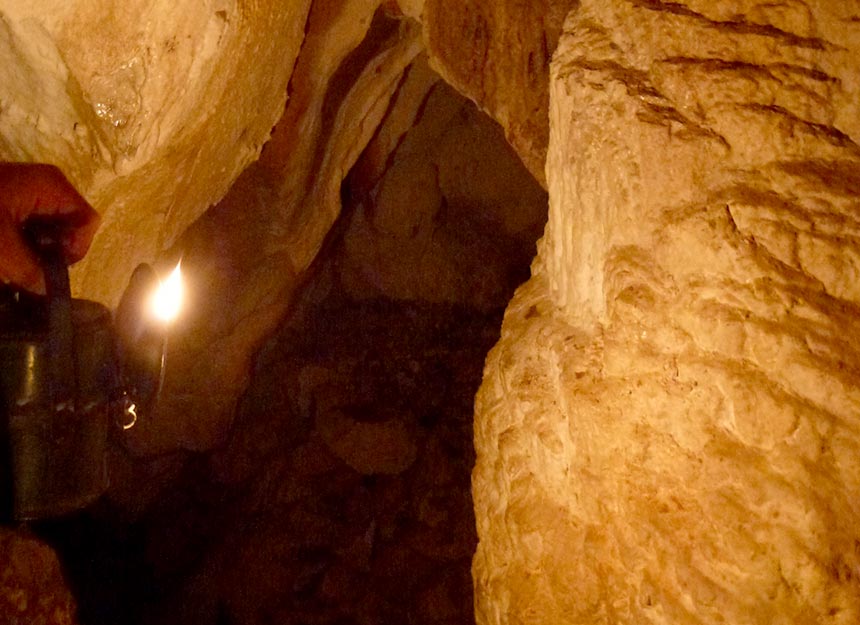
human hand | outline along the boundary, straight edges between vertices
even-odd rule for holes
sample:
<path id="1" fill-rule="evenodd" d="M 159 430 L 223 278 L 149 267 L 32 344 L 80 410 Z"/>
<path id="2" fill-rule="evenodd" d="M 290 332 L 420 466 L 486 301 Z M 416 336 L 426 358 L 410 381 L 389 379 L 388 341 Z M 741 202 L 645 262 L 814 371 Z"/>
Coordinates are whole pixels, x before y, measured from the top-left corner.
<path id="1" fill-rule="evenodd" d="M 44 277 L 39 258 L 24 237 L 24 227 L 30 219 L 48 223 L 57 230 L 65 259 L 68 264 L 78 261 L 85 255 L 100 222 L 100 216 L 74 188 L 59 169 L 53 165 L 18 163 L 0 163 L 0 279 L 35 292 L 45 293 Z"/>

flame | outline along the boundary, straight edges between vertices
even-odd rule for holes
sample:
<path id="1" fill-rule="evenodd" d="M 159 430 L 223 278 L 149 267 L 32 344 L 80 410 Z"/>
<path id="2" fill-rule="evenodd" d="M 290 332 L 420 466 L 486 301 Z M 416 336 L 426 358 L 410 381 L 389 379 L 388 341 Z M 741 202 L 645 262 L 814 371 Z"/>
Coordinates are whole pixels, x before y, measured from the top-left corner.
<path id="1" fill-rule="evenodd" d="M 178 315 L 181 308 L 183 296 L 183 286 L 179 262 L 175 268 L 165 281 L 161 281 L 152 298 L 151 303 L 151 312 L 157 319 L 165 323 L 173 321 Z"/>

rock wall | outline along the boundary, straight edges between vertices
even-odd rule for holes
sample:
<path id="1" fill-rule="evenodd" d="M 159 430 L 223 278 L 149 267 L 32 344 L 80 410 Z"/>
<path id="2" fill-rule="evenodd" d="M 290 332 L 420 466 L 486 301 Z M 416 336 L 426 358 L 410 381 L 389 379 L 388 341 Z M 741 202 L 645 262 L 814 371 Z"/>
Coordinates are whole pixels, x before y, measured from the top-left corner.
<path id="1" fill-rule="evenodd" d="M 231 1 L 113 0 L 63 2 L 32 2 L 13 0 L 0 7 L 0 159 L 57 164 L 104 218 L 91 251 L 72 274 L 79 294 L 115 305 L 136 263 L 150 260 L 173 243 L 180 234 L 212 204 L 222 198 L 241 171 L 258 156 L 285 104 L 288 82 L 303 36 L 310 0 L 242 2 Z"/>
<path id="2" fill-rule="evenodd" d="M 374 3 L 355 0 L 345 3 L 317 3 L 312 6 L 305 39 L 290 81 L 290 100 L 260 159 L 246 170 L 223 199 L 185 231 L 163 258 L 169 264 L 181 255 L 188 288 L 188 309 L 175 328 L 168 360 L 165 393 L 158 414 L 134 431 L 132 445 L 140 455 L 181 449 L 208 450 L 226 441 L 237 398 L 247 383 L 252 357 L 288 310 L 295 292 L 341 210 L 340 184 L 373 135 L 403 77 L 404 71 L 421 51 L 420 30 L 414 22 L 392 18 Z"/>
<path id="3" fill-rule="evenodd" d="M 424 27 L 424 37 L 433 68 L 448 82 L 476 103 L 503 126 L 507 138 L 534 177 L 545 186 L 544 167 L 548 138 L 547 120 L 549 61 L 557 43 L 564 17 L 578 0 L 542 0 L 527 2 L 515 0 L 425 0 L 421 9 L 421 17 Z"/>
<path id="4" fill-rule="evenodd" d="M 77 625 L 75 601 L 65 579 L 57 555 L 51 548 L 24 529 L 12 529 L 0 526 L 0 622 L 12 624 L 23 623 L 41 623 L 47 625 Z"/>
<path id="5" fill-rule="evenodd" d="M 860 271 L 860 115 L 860 2 L 808 2 L 587 0 L 567 18 L 550 79 L 549 222 L 529 284 L 520 289 L 506 312 L 502 338 L 489 357 L 476 405 L 474 495 L 480 540 L 473 566 L 478 623 L 847 624 L 860 621 L 860 292 L 857 278 Z"/>
<path id="6" fill-rule="evenodd" d="M 187 3 L 103 0 L 94 3 L 6 2 L 0 12 L 0 157 L 56 162 L 105 216 L 104 227 L 76 278 L 81 293 L 111 303 L 137 261 L 185 256 L 191 309 L 172 336 L 168 383 L 160 413 L 134 430 L 130 446 L 139 456 L 210 450 L 226 442 L 253 354 L 282 318 L 341 209 L 341 182 L 371 142 L 360 166 L 372 172 L 384 164 L 416 115 L 409 112 L 370 142 L 390 105 L 409 88 L 422 99 L 435 79 L 409 81 L 407 69 L 426 47 L 433 69 L 501 122 L 507 139 L 538 178 L 545 160 L 552 215 L 532 277 L 509 307 L 502 340 L 490 356 L 476 408 L 474 493 L 480 542 L 474 562 L 477 616 L 480 623 L 854 623 L 858 621 L 858 370 L 860 109 L 860 5 L 857 1 L 645 0 L 321 2 Z M 402 298 L 439 296 L 430 277 L 454 276 L 440 250 L 476 247 L 452 226 L 440 240 L 420 217 L 438 208 L 428 200 L 412 213 L 384 200 L 410 191 L 408 176 L 377 189 L 382 210 L 355 218 L 345 253 L 352 263 L 351 296 L 382 291 Z M 113 501 L 133 516 L 146 508 L 185 463 L 181 454 L 160 456 L 147 466 L 126 456 L 117 461 Z M 409 221 L 425 233 L 429 259 L 414 283 L 395 264 Z M 476 267 L 468 276 L 449 279 L 441 290 L 454 301 L 475 290 L 489 302 L 501 293 Z M 272 142 L 223 199 L 226 190 L 259 150 L 282 111 Z M 518 232 L 516 211 L 500 218 L 507 235 Z M 441 168 L 436 191 L 458 194 Z M 381 230 L 390 238 L 368 243 L 367 234 Z M 545 66 L 560 40 L 549 81 Z M 561 15 L 572 9 L 560 39 Z"/>
<path id="7" fill-rule="evenodd" d="M 429 70 L 422 54 L 411 66 L 376 132 L 343 184 L 343 212 L 293 299 L 291 310 L 257 356 L 249 388 L 240 401 L 226 445 L 182 463 L 154 462 L 149 481 L 126 473 L 110 495 L 117 507 L 104 506 L 76 529 L 62 529 L 60 544 L 80 595 L 80 621 L 130 624 L 235 625 L 332 623 L 437 625 L 474 622 L 470 566 L 476 542 L 470 487 L 473 405 L 487 351 L 498 338 L 502 313 L 516 286 L 524 280 L 546 217 L 547 197 L 505 141 L 502 129 Z M 159 488 L 171 472 L 169 487 Z"/>
<path id="8" fill-rule="evenodd" d="M 167 271 L 181 256 L 188 287 L 185 314 L 172 330 L 166 391 L 160 413 L 135 429 L 130 442 L 136 454 L 156 454 L 179 449 L 209 450 L 226 440 L 237 398 L 247 383 L 251 357 L 282 317 L 340 211 L 340 184 L 377 128 L 410 63 L 426 48 L 432 67 L 497 119 L 531 172 L 540 177 L 546 150 L 548 63 L 568 0 L 527 7 L 514 1 L 467 3 L 330 1 L 208 5 L 141 0 L 121 7 L 111 0 L 95 3 L 10 3 L 2 11 L 0 85 L 0 158 L 56 162 L 105 217 L 89 255 L 72 273 L 79 295 L 114 304 L 138 261 L 154 262 Z M 502 189 L 486 186 L 482 191 L 498 197 Z M 389 138 L 398 141 L 407 125 Z M 249 72 L 242 64 L 253 57 Z"/>

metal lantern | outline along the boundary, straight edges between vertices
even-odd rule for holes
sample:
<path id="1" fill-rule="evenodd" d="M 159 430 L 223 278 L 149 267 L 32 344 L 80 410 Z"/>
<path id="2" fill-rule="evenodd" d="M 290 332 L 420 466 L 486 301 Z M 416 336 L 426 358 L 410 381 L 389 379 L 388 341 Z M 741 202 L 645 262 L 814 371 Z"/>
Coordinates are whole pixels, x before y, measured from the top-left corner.
<path id="1" fill-rule="evenodd" d="M 40 249 L 46 277 L 47 296 L 40 296 L 6 287 L 0 288 L 0 515 L 5 519 L 27 520 L 58 516 L 87 506 L 107 489 L 106 455 L 109 429 L 114 423 L 127 427 L 139 412 L 153 403 L 158 394 L 163 367 L 164 341 L 158 329 L 141 322 L 141 294 L 158 280 L 148 265 L 137 268 L 118 310 L 117 323 L 124 331 L 118 332 L 109 310 L 99 303 L 70 297 L 68 270 L 57 246 Z"/>

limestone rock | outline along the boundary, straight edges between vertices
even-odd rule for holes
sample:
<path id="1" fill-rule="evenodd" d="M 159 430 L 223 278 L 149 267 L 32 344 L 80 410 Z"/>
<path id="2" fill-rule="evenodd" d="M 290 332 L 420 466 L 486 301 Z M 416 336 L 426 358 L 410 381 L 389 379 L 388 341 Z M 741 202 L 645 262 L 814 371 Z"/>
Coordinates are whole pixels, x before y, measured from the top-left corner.
<path id="1" fill-rule="evenodd" d="M 288 309 L 292 292 L 315 257 L 340 210 L 340 184 L 380 121 L 406 67 L 421 51 L 420 31 L 413 22 L 389 19 L 372 4 L 356 0 L 337 9 L 324 3 L 315 5 L 309 19 L 309 30 L 291 80 L 291 99 L 260 161 L 246 170 L 225 198 L 191 227 L 164 256 L 167 260 L 182 256 L 189 292 L 189 309 L 175 329 L 163 398 L 157 415 L 134 430 L 132 445 L 139 454 L 179 448 L 207 450 L 223 442 L 229 430 L 237 397 L 246 384 L 252 356 Z"/>
<path id="2" fill-rule="evenodd" d="M 425 0 L 421 15 L 426 43 L 432 66 L 446 81 L 475 102 L 504 128 L 506 137 L 533 176 L 543 184 L 548 132 L 547 114 L 549 61 L 555 48 L 563 19 L 569 9 L 577 4 L 576 0 L 544 0 L 529 2 L 514 0 Z"/>
<path id="3" fill-rule="evenodd" d="M 406 424 L 395 417 L 386 419 L 357 417 L 342 410 L 330 409 L 317 412 L 316 425 L 322 438 L 333 453 L 353 469 L 364 475 L 387 474 L 397 474 L 406 470 L 415 460 L 417 449 L 415 437 Z"/>
<path id="4" fill-rule="evenodd" d="M 860 231 L 858 227 L 860 2 L 663 2 L 587 0 L 569 17 L 553 63 L 550 100 L 550 146 L 547 164 L 551 216 L 530 283 L 519 291 L 507 312 L 501 341 L 490 355 L 476 406 L 476 464 L 473 487 L 480 542 L 474 563 L 478 623 L 674 624 L 853 623 L 860 621 L 860 436 L 857 432 L 860 412 Z"/>
<path id="5" fill-rule="evenodd" d="M 523 271 L 535 254 L 534 243 L 546 222 L 546 195 L 508 145 L 499 126 L 427 69 L 423 61 L 414 63 L 388 115 L 349 176 L 348 193 L 356 205 L 345 232 L 345 255 L 340 264 L 341 286 L 355 299 L 372 299 L 382 296 L 405 300 L 473 306 L 489 311 L 506 305 L 511 284 L 524 280 Z M 415 97 L 413 83 L 423 85 L 423 97 Z M 434 79 L 427 87 L 427 73 Z M 400 127 L 407 120 L 411 127 Z"/>
<path id="6" fill-rule="evenodd" d="M 148 587 L 131 597 L 156 608 L 144 624 L 207 623 L 222 621 L 250 625 L 261 623 L 410 623 L 431 625 L 472 622 L 470 563 L 476 540 L 468 476 L 474 458 L 471 447 L 472 405 L 486 351 L 498 335 L 499 312 L 490 316 L 444 306 L 397 301 L 347 302 L 343 290 L 318 290 L 327 271 L 320 271 L 300 294 L 293 312 L 264 350 L 251 385 L 240 406 L 228 446 L 202 457 L 148 512 L 146 568 L 158 574 L 152 585 L 165 589 L 165 595 L 155 602 Z M 376 447 L 361 443 L 353 430 L 367 428 Z M 392 431 L 405 445 L 392 446 L 378 434 Z M 328 253 L 320 264 L 337 266 L 340 255 Z M 218 467 L 211 473 L 205 469 L 213 460 Z M 412 461 L 396 463 L 390 459 L 408 457 Z"/>
<path id="7" fill-rule="evenodd" d="M 80 294 L 115 305 L 136 263 L 154 258 L 226 191 L 247 164 L 256 159 L 284 105 L 288 78 L 302 41 L 309 0 L 255 2 L 253 8 L 229 1 L 204 3 L 166 0 L 41 2 L 11 1 L 0 8 L 0 159 L 49 162 L 58 165 L 104 218 L 90 254 L 79 266 L 74 275 Z"/>
<path id="8" fill-rule="evenodd" d="M 56 553 L 47 545 L 25 531 L 0 528 L 0 622 L 12 624 L 25 623 L 40 623 L 46 625 L 72 625 L 78 622 L 75 603 L 68 585 L 64 579 Z"/>

